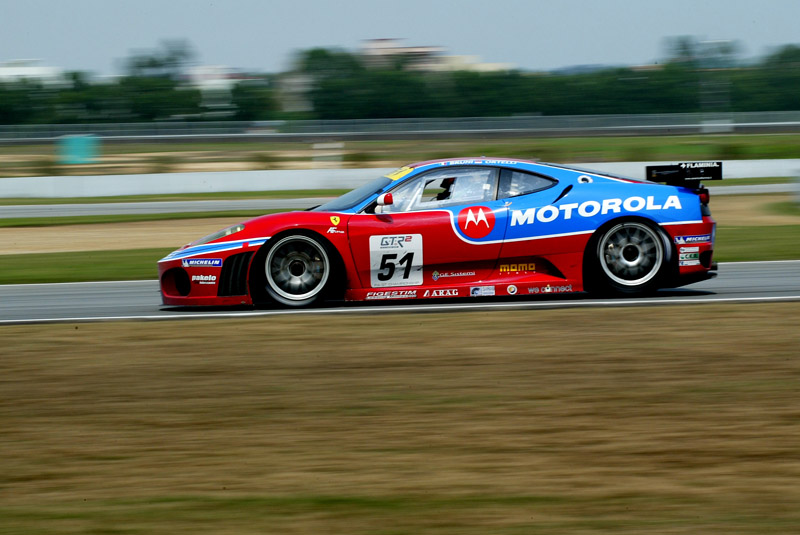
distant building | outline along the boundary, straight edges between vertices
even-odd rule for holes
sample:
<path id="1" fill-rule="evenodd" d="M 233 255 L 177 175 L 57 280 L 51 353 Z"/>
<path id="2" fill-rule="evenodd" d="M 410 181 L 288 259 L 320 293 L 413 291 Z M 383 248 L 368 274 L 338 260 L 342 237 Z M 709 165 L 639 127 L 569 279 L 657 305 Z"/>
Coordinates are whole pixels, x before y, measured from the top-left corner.
<path id="1" fill-rule="evenodd" d="M 363 41 L 361 49 L 361 56 L 366 66 L 376 68 L 398 66 L 404 70 L 426 72 L 446 72 L 459 71 L 492 72 L 513 70 L 515 66 L 509 63 L 483 63 L 478 56 L 448 55 L 444 54 L 445 48 L 437 46 L 419 46 L 413 47 L 401 46 L 401 39 L 374 39 Z"/>
<path id="2" fill-rule="evenodd" d="M 507 72 L 515 69 L 514 65 L 510 63 L 489 63 L 480 61 L 480 56 L 452 55 L 447 56 L 442 56 L 440 64 L 431 70 L 446 71 L 462 71 L 485 72 Z"/>
<path id="3" fill-rule="evenodd" d="M 364 67 L 376 69 L 399 69 L 418 72 L 447 72 L 462 71 L 485 72 L 502 72 L 513 70 L 515 66 L 509 63 L 481 63 L 479 56 L 447 55 L 443 46 L 402 46 L 400 39 L 374 39 L 363 41 L 359 55 Z M 315 80 L 313 76 L 297 72 L 281 74 L 277 83 L 278 93 L 281 109 L 286 112 L 306 112 L 313 111 L 313 105 L 309 93 L 314 86 Z"/>
<path id="4" fill-rule="evenodd" d="M 230 91 L 242 77 L 232 69 L 228 67 L 220 65 L 204 65 L 188 67 L 185 71 L 186 82 L 191 86 L 203 90 Z"/>
<path id="5" fill-rule="evenodd" d="M 66 82 L 64 71 L 58 68 L 41 65 L 41 60 L 29 60 L 14 60 L 0 63 L 0 83 L 10 83 L 26 81 L 38 82 L 47 85 L 65 84 Z"/>
<path id="6" fill-rule="evenodd" d="M 294 73 L 289 73 L 281 76 L 278 80 L 278 97 L 282 111 L 289 112 L 308 112 L 313 110 L 313 105 L 309 97 L 309 92 L 313 86 L 314 80 L 312 76 L 306 74 Z"/>
<path id="7" fill-rule="evenodd" d="M 202 99 L 202 106 L 210 111 L 215 111 L 221 114 L 231 114 L 235 111 L 232 102 L 232 90 L 239 82 L 253 78 L 226 66 L 220 65 L 202 65 L 185 68 L 182 78 L 185 84 L 200 91 Z"/>
<path id="8" fill-rule="evenodd" d="M 400 39 L 374 39 L 363 41 L 361 49 L 361 55 L 366 67 L 392 67 L 399 64 L 408 70 L 429 70 L 430 66 L 437 64 L 444 50 L 442 47 L 426 46 L 410 47 L 400 46 Z"/>

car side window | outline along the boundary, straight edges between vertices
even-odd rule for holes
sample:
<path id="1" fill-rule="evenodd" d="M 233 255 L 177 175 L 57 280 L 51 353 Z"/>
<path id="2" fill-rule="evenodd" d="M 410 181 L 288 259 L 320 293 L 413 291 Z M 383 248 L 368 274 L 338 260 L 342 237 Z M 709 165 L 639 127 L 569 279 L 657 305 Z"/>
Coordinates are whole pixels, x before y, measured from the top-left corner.
<path id="1" fill-rule="evenodd" d="M 497 183 L 498 169 L 484 167 L 479 168 L 447 168 L 427 173 L 401 186 L 392 192 L 394 200 L 392 205 L 382 207 L 382 213 L 428 210 L 441 208 L 459 204 L 477 203 L 490 201 L 494 199 Z"/>
<path id="2" fill-rule="evenodd" d="M 542 176 L 509 169 L 501 169 L 498 193 L 498 199 L 500 199 L 522 195 L 545 189 L 555 184 L 554 180 Z"/>

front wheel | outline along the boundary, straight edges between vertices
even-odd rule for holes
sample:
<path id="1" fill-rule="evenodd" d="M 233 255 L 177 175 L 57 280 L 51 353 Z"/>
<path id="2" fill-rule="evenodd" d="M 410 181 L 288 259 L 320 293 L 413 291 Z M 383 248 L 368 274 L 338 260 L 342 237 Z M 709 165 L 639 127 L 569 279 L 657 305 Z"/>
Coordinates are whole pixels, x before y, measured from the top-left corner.
<path id="1" fill-rule="evenodd" d="M 266 253 L 257 255 L 253 263 L 253 269 L 254 297 L 266 295 L 274 301 L 287 306 L 301 307 L 321 302 L 329 291 L 334 278 L 333 274 L 332 253 L 324 243 L 310 235 L 297 233 L 280 238 L 273 244 L 268 246 Z"/>
<path id="2" fill-rule="evenodd" d="M 668 246 L 660 231 L 643 222 L 629 221 L 613 225 L 600 235 L 593 252 L 595 261 L 593 268 L 596 284 L 601 291 L 626 295 L 647 293 L 656 289 L 667 264 Z"/>

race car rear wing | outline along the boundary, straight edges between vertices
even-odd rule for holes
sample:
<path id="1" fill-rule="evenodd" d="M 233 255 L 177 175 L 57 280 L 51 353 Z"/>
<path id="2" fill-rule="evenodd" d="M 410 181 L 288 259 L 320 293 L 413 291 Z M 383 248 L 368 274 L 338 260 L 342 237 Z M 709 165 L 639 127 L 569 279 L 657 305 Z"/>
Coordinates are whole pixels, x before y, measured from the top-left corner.
<path id="1" fill-rule="evenodd" d="M 700 182 L 704 180 L 722 180 L 722 161 L 714 162 L 687 162 L 671 165 L 646 166 L 646 179 L 653 182 L 657 182 L 679 186 L 700 187 Z"/>

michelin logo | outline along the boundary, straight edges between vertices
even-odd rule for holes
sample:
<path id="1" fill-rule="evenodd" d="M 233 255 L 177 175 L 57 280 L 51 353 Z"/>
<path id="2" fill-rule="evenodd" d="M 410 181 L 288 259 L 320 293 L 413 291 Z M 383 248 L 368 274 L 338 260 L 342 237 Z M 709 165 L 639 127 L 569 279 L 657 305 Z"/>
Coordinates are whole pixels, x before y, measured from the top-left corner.
<path id="1" fill-rule="evenodd" d="M 196 259 L 182 259 L 182 267 L 222 267 L 222 259 L 218 258 L 200 258 Z"/>
<path id="2" fill-rule="evenodd" d="M 680 245 L 702 243 L 711 242 L 711 234 L 704 234 L 706 235 L 683 236 L 679 236 L 675 237 L 675 243 Z"/>
<path id="3" fill-rule="evenodd" d="M 682 209 L 679 197 L 671 194 L 663 204 L 656 203 L 654 196 L 641 197 L 635 196 L 624 199 L 618 198 L 613 198 L 596 201 L 592 200 L 581 203 L 569 203 L 563 204 L 558 207 L 549 205 L 538 208 L 531 208 L 524 210 L 512 210 L 510 226 L 534 224 L 534 222 L 547 223 L 554 221 L 563 213 L 563 220 L 570 220 L 576 211 L 579 217 L 592 217 L 599 214 L 620 213 L 623 209 L 628 212 L 635 212 L 643 210 L 653 210 Z"/>

